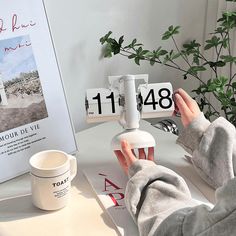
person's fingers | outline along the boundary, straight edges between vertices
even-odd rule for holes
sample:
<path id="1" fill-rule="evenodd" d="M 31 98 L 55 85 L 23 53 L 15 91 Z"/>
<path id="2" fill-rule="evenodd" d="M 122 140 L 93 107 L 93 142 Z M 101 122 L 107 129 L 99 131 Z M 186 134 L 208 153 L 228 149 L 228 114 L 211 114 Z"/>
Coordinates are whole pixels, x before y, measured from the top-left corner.
<path id="1" fill-rule="evenodd" d="M 172 115 L 173 116 L 177 116 L 179 113 L 179 109 L 176 103 L 175 94 L 178 92 L 176 91 L 175 90 L 172 96 L 172 98 L 174 102 L 174 111 Z"/>
<path id="2" fill-rule="evenodd" d="M 181 115 L 182 116 L 188 116 L 192 113 L 191 111 L 181 96 L 181 94 L 180 96 L 177 92 L 175 95 L 175 100 Z"/>
<path id="3" fill-rule="evenodd" d="M 120 163 L 122 167 L 126 165 L 126 161 L 124 156 L 122 152 L 120 150 L 116 150 L 114 151 L 116 156 Z"/>
<path id="4" fill-rule="evenodd" d="M 146 156 L 144 148 L 140 148 L 139 150 L 138 148 L 139 155 L 139 159 L 146 159 Z"/>
<path id="5" fill-rule="evenodd" d="M 120 165 L 125 172 L 127 173 L 128 172 L 128 168 L 125 158 L 123 154 L 120 150 L 115 150 L 114 152 L 118 160 Z"/>
<path id="6" fill-rule="evenodd" d="M 172 116 L 175 116 L 180 117 L 181 115 L 178 107 L 177 106 L 176 101 L 175 103 L 175 108 L 173 113 Z"/>
<path id="7" fill-rule="evenodd" d="M 181 88 L 177 90 L 177 92 L 182 98 L 191 111 L 194 112 L 195 110 L 195 105 L 196 107 L 195 101 L 186 91 Z"/>
<path id="8" fill-rule="evenodd" d="M 132 164 L 136 159 L 136 158 L 132 152 L 131 148 L 129 144 L 126 140 L 122 140 L 121 142 L 121 146 L 122 152 L 126 160 L 128 166 Z"/>
<path id="9" fill-rule="evenodd" d="M 154 161 L 154 147 L 149 147 L 148 150 L 148 155 L 147 159 L 151 161 Z"/>
<path id="10" fill-rule="evenodd" d="M 175 92 L 177 93 L 181 96 L 187 105 L 193 100 L 192 98 L 184 89 L 180 88 Z"/>

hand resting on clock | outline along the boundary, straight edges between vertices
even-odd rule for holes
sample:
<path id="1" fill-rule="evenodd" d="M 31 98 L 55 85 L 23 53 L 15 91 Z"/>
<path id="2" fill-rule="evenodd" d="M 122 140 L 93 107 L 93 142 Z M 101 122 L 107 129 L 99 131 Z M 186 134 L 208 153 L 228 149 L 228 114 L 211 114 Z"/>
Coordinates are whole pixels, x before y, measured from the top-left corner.
<path id="1" fill-rule="evenodd" d="M 198 117 L 201 112 L 196 101 L 189 96 L 189 95 L 181 88 L 174 92 L 174 96 L 175 106 L 176 108 L 174 113 L 179 112 L 181 116 L 181 120 L 184 127 L 187 127 L 194 119 Z"/>

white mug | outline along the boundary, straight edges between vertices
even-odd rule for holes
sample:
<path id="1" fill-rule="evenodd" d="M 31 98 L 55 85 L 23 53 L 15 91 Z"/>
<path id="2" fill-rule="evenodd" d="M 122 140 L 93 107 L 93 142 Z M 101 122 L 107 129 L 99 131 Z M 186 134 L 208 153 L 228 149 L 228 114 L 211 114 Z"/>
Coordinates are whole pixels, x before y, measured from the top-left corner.
<path id="1" fill-rule="evenodd" d="M 32 199 L 34 205 L 39 208 L 45 210 L 57 210 L 66 206 L 69 200 L 70 195 L 71 181 L 76 175 L 77 169 L 77 162 L 75 157 L 64 152 L 56 150 L 48 150 L 37 153 L 30 158 L 31 175 L 31 179 Z"/>

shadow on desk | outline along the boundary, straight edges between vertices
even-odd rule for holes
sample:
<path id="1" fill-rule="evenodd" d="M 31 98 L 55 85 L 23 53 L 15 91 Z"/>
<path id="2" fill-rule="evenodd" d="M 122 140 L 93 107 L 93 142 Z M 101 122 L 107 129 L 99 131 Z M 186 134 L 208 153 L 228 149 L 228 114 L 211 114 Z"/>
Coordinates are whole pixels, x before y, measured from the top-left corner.
<path id="1" fill-rule="evenodd" d="M 47 214 L 49 214 L 52 212 L 47 212 L 39 209 L 37 208 L 32 204 L 31 195 L 26 195 L 24 196 L 20 196 L 0 201 L 0 222 L 7 222 L 27 218 L 39 216 Z"/>

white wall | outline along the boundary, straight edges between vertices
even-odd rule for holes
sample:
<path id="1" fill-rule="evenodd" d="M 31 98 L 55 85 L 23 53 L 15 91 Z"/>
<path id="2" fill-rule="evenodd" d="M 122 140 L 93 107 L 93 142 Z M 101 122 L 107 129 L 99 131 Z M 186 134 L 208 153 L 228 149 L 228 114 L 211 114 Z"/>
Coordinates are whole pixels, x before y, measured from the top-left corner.
<path id="1" fill-rule="evenodd" d="M 161 42 L 161 35 L 166 30 L 169 25 L 181 25 L 182 32 L 177 41 L 182 42 L 188 39 L 197 38 L 201 43 L 204 38 L 206 14 L 212 11 L 215 15 L 215 9 L 211 6 L 216 4 L 217 0 L 212 0 L 210 9 L 208 6 L 208 0 L 127 0 L 72 0 L 68 1 L 62 0 L 45 0 L 46 7 L 61 70 L 70 109 L 76 131 L 89 127 L 85 120 L 84 98 L 86 89 L 97 87 L 103 87 L 107 85 L 107 76 L 112 75 L 145 73 L 149 74 L 151 82 L 171 81 L 175 88 L 184 87 L 189 91 L 196 85 L 191 81 L 185 81 L 181 79 L 181 73 L 162 66 L 156 66 L 151 67 L 148 63 L 144 63 L 139 67 L 132 62 L 121 56 L 117 56 L 110 59 L 101 59 L 101 46 L 98 39 L 111 29 L 117 37 L 124 34 L 128 39 L 138 38 L 148 49 L 156 48 L 160 45 L 171 47 L 167 42 Z"/>

